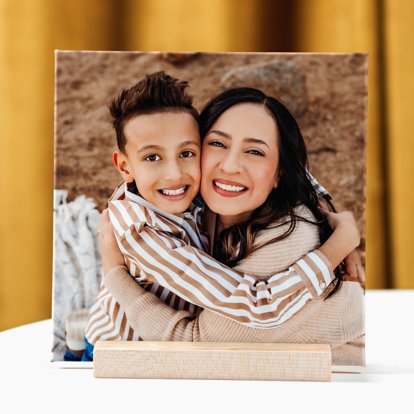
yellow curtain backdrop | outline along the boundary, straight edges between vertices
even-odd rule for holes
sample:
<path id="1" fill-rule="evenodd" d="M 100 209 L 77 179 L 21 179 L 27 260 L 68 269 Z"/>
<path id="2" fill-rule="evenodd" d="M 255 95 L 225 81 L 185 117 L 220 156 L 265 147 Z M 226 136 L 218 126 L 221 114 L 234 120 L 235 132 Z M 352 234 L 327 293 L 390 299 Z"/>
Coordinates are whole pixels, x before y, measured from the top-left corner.
<path id="1" fill-rule="evenodd" d="M 379 20 L 378 1 L 374 0 L 361 1 L 357 0 L 320 0 L 314 1 L 298 0 L 298 26 L 302 28 L 301 32 L 298 38 L 298 46 L 300 50 L 312 52 L 369 52 L 368 65 L 369 78 L 368 109 L 368 123 L 367 127 L 368 139 L 367 146 L 366 199 L 367 203 L 366 216 L 366 267 L 368 283 L 368 287 L 375 288 L 387 287 L 389 280 L 389 263 L 386 256 L 388 246 L 386 232 L 386 209 L 384 191 L 384 184 L 385 180 L 383 155 L 384 141 L 385 137 L 382 130 L 380 107 L 381 91 L 383 87 L 380 83 L 380 49 L 378 33 L 381 29 Z"/>
<path id="2" fill-rule="evenodd" d="M 387 150 L 389 193 L 390 221 L 392 249 L 391 251 L 393 286 L 405 288 L 414 288 L 414 277 L 411 267 L 412 249 L 414 245 L 414 192 L 412 188 L 412 180 L 414 176 L 414 164 L 413 160 L 414 148 L 413 132 L 414 128 L 414 118 L 412 109 L 414 94 L 414 45 L 412 40 L 414 36 L 414 3 L 409 0 L 398 1 L 386 0 L 384 8 L 385 27 L 384 46 L 386 51 L 385 62 L 386 84 L 386 103 L 385 110 L 387 118 Z"/>
<path id="3" fill-rule="evenodd" d="M 249 0 L 211 0 L 207 1 L 199 0 L 192 1 L 184 0 L 174 0 L 142 1 L 126 0 L 124 8 L 129 11 L 125 15 L 126 32 L 125 45 L 129 50 L 179 51 L 253 51 L 257 48 L 260 31 L 258 20 L 260 9 L 257 2 Z M 243 28 L 239 32 L 238 27 Z"/>
<path id="4" fill-rule="evenodd" d="M 114 36 L 107 29 L 111 25 L 115 2 L 96 0 L 55 1 L 0 0 L 0 88 L 1 93 L 0 110 L 1 139 L 0 166 L 1 199 L 0 210 L 0 331 L 21 324 L 50 317 L 51 313 L 52 271 L 53 156 L 54 49 L 112 49 Z"/>
<path id="5" fill-rule="evenodd" d="M 408 139 L 414 122 L 409 107 L 413 86 L 414 54 L 412 50 L 414 7 L 410 0 L 365 0 L 295 0 L 291 1 L 251 0 L 74 0 L 0 0 L 0 88 L 2 99 L 0 103 L 1 148 L 0 157 L 0 330 L 48 317 L 51 313 L 52 267 L 53 113 L 54 49 L 212 51 L 352 51 L 369 52 L 369 97 L 367 167 L 367 283 L 369 288 L 393 287 L 414 288 L 414 277 L 409 273 L 410 246 L 414 245 L 412 209 L 414 197 L 408 184 L 414 168 L 409 158 L 413 152 L 413 141 Z"/>

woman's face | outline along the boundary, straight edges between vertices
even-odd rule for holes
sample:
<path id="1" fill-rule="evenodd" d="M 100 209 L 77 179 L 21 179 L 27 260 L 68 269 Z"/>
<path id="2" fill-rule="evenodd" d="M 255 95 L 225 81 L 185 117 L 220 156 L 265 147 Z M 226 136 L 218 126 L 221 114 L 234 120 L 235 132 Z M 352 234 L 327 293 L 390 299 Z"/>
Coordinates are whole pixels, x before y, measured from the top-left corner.
<path id="1" fill-rule="evenodd" d="M 277 184 L 277 174 L 279 161 L 278 140 L 278 132 L 275 120 L 263 105 L 252 103 L 242 103 L 233 106 L 222 114 L 213 125 L 203 141 L 202 148 L 201 168 L 202 172 L 201 189 L 202 196 L 210 209 L 219 215 L 222 222 L 226 227 L 239 223 L 249 218 L 253 210 L 263 204 L 271 191 Z"/>

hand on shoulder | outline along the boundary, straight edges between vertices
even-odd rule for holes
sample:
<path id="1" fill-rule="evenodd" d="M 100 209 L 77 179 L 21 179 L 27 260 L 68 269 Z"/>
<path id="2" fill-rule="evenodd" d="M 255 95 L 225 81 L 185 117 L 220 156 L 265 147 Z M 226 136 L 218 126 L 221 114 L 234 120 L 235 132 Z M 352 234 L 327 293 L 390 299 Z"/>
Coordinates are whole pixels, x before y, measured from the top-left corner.
<path id="1" fill-rule="evenodd" d="M 326 217 L 330 226 L 335 232 L 335 233 L 340 234 L 343 238 L 347 240 L 350 246 L 352 245 L 353 249 L 359 246 L 360 242 L 360 234 L 358 229 L 357 224 L 352 213 L 348 211 L 341 212 L 337 213 L 331 212 L 325 210 L 321 210 Z"/>
<path id="2" fill-rule="evenodd" d="M 326 216 L 329 224 L 334 231 L 330 237 L 319 249 L 328 259 L 331 262 L 333 269 L 346 258 L 360 243 L 360 234 L 352 213 L 348 212 L 334 213 L 321 210 Z"/>
<path id="3" fill-rule="evenodd" d="M 113 227 L 110 221 L 108 209 L 105 209 L 100 215 L 98 224 L 97 233 L 100 253 L 101 253 L 104 275 L 107 275 L 110 271 L 116 267 L 125 265 L 124 258 L 120 251 L 113 231 Z"/>

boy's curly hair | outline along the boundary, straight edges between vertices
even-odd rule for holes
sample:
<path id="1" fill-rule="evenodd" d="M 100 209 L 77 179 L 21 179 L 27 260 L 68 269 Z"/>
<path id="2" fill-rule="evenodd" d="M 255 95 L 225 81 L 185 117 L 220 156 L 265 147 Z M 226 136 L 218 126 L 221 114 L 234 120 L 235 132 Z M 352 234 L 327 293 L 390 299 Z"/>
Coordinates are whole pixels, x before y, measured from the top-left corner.
<path id="1" fill-rule="evenodd" d="M 112 116 L 112 124 L 116 132 L 117 144 L 120 151 L 125 153 L 126 139 L 124 135 L 123 130 L 126 121 L 137 115 L 173 111 L 183 111 L 188 113 L 193 116 L 197 123 L 199 118 L 198 112 L 192 104 L 192 97 L 184 91 L 188 86 L 188 82 L 179 80 L 170 76 L 163 71 L 150 74 L 130 88 L 121 90 L 117 98 L 113 99 L 109 105 L 109 110 Z"/>

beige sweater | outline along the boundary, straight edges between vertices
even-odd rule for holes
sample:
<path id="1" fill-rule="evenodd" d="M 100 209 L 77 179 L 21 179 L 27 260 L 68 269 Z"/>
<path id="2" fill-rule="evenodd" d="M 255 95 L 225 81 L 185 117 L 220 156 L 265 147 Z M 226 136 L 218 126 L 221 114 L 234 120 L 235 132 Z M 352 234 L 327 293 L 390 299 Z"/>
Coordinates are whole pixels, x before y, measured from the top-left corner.
<path id="1" fill-rule="evenodd" d="M 333 365 L 365 365 L 364 352 L 364 294 L 359 284 L 354 282 L 345 282 L 337 295 L 325 301 L 317 300 L 310 303 L 296 315 L 280 326 L 268 329 L 248 327 L 209 310 L 203 310 L 198 316 L 186 311 L 173 310 L 153 294 L 145 290 L 132 279 L 125 267 L 116 267 L 105 278 L 105 285 L 125 311 L 129 322 L 144 340 L 212 342 L 328 343 L 332 346 Z M 287 268 L 302 256 L 318 247 L 318 231 L 315 225 L 304 222 L 298 222 L 294 232 L 284 240 L 259 249 L 243 260 L 239 262 L 235 269 L 243 272 L 261 275 L 263 279 Z M 264 231 L 256 237 L 256 243 L 260 244 L 265 241 L 278 235 L 286 229 L 279 227 Z M 310 213 L 303 210 L 302 216 Z"/>

